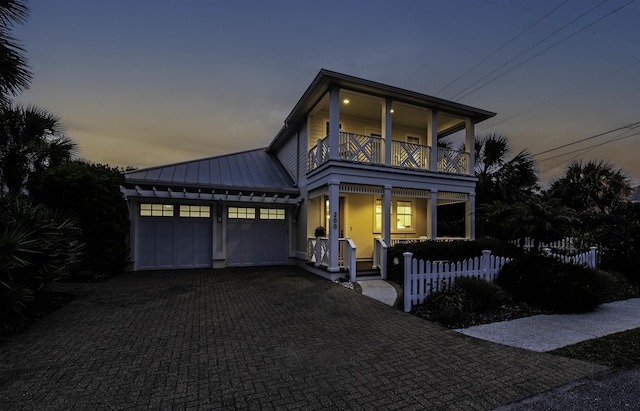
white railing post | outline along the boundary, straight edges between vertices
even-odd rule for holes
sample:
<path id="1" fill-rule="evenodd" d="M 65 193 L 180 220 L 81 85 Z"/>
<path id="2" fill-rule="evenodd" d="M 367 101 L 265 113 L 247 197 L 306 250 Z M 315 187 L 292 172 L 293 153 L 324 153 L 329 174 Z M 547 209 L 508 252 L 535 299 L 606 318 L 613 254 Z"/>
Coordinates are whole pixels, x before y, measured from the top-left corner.
<path id="1" fill-rule="evenodd" d="M 596 246 L 592 246 L 591 248 L 590 246 L 590 251 L 589 266 L 594 269 L 598 268 L 597 267 L 597 248 Z"/>
<path id="2" fill-rule="evenodd" d="M 480 272 L 485 276 L 487 275 L 489 268 L 490 258 L 491 254 L 491 250 L 482 250 L 482 255 L 480 261 Z"/>
<path id="3" fill-rule="evenodd" d="M 315 248 L 315 262 L 314 266 L 317 267 L 321 266 L 322 256 L 322 250 L 321 241 L 320 237 L 316 237 Z"/>
<path id="4" fill-rule="evenodd" d="M 412 296 L 411 283 L 411 269 L 412 253 L 410 252 L 403 253 L 404 261 L 404 312 L 411 312 L 411 300 Z"/>

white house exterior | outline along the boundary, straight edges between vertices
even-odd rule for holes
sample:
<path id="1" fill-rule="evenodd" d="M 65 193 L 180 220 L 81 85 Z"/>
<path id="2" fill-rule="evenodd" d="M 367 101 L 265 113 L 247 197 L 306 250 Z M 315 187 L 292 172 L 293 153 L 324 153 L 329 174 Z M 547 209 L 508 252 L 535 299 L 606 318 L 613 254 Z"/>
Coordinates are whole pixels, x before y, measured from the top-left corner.
<path id="1" fill-rule="evenodd" d="M 454 237 L 473 239 L 475 222 L 474 125 L 495 115 L 490 112 L 406 90 L 326 70 L 321 70 L 286 119 L 284 125 L 267 148 L 129 172 L 125 189 L 131 215 L 131 260 L 133 270 L 196 267 L 222 267 L 279 264 L 299 264 L 328 277 L 337 277 L 344 268 L 354 270 L 354 261 L 381 267 L 386 256 L 386 247 L 400 241 L 417 241 L 423 239 L 444 239 L 438 233 L 438 210 L 453 204 L 465 205 L 458 208 L 465 228 Z M 437 147 L 439 140 L 454 133 L 463 134 L 465 151 Z M 316 239 L 314 232 L 319 225 L 327 229 L 326 237 Z"/>

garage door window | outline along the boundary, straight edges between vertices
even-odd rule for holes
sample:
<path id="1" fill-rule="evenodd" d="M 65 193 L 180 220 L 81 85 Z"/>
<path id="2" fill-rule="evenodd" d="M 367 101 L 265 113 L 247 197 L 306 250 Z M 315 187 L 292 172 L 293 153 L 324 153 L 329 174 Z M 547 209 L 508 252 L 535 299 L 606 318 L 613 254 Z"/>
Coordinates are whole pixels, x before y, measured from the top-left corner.
<path id="1" fill-rule="evenodd" d="M 170 204 L 140 204 L 140 216 L 154 216 L 169 217 L 173 217 L 174 213 L 174 206 Z"/>
<path id="2" fill-rule="evenodd" d="M 265 220 L 285 220 L 285 210 L 283 209 L 269 209 L 261 208 L 260 211 L 260 219 Z"/>
<path id="3" fill-rule="evenodd" d="M 255 208 L 248 208 L 232 207 L 228 207 L 228 219 L 255 219 Z"/>
<path id="4" fill-rule="evenodd" d="M 180 217 L 205 218 L 210 218 L 210 206 L 200 206 L 184 205 L 180 205 L 179 213 Z"/>

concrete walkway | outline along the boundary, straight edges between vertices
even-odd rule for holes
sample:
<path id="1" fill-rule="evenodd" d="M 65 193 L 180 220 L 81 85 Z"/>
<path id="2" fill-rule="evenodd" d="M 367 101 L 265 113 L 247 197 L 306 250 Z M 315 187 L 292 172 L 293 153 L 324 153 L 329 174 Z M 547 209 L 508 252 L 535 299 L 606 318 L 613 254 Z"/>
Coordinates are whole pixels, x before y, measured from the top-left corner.
<path id="1" fill-rule="evenodd" d="M 388 282 L 383 280 L 367 280 L 365 281 L 357 281 L 356 283 L 361 289 L 362 294 L 368 297 L 379 301 L 390 306 L 395 306 L 396 302 L 398 298 L 398 294 L 395 287 Z"/>
<path id="2" fill-rule="evenodd" d="M 177 409 L 182 410 L 238 409 L 272 410 L 277 409 L 423 409 L 490 410 L 584 378 L 600 374 L 606 368 L 571 359 L 509 347 L 465 336 L 385 305 L 295 267 L 268 267 L 260 268 L 156 271 L 123 274 L 105 283 L 71 285 L 78 298 L 34 324 L 23 333 L 0 342 L 0 409 L 9 410 Z"/>
<path id="3" fill-rule="evenodd" d="M 509 321 L 481 325 L 458 330 L 460 333 L 477 338 L 519 348 L 540 352 L 551 351 L 564 346 L 595 338 L 631 329 L 640 328 L 640 297 L 601 305 L 593 312 L 582 314 L 554 315 L 540 315 Z"/>

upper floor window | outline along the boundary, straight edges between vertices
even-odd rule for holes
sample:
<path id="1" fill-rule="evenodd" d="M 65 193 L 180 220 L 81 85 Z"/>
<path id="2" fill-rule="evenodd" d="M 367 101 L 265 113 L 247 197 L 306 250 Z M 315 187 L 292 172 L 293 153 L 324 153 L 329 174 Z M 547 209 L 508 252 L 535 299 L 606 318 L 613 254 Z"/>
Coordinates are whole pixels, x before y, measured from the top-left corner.
<path id="1" fill-rule="evenodd" d="M 255 219 L 255 208 L 230 207 L 228 209 L 228 219 Z"/>
<path id="2" fill-rule="evenodd" d="M 207 206 L 180 205 L 179 213 L 180 217 L 210 218 L 210 208 L 211 207 Z"/>
<path id="3" fill-rule="evenodd" d="M 285 210 L 283 209 L 276 209 L 268 208 L 270 209 L 262 208 L 260 210 L 260 219 L 267 220 L 284 220 L 285 218 Z"/>
<path id="4" fill-rule="evenodd" d="M 407 139 L 407 143 L 412 144 L 419 145 L 420 143 L 420 138 L 415 136 L 411 136 L 409 135 L 405 138 Z"/>
<path id="5" fill-rule="evenodd" d="M 172 217 L 174 214 L 174 206 L 170 204 L 140 204 L 140 216 L 153 216 Z"/>

